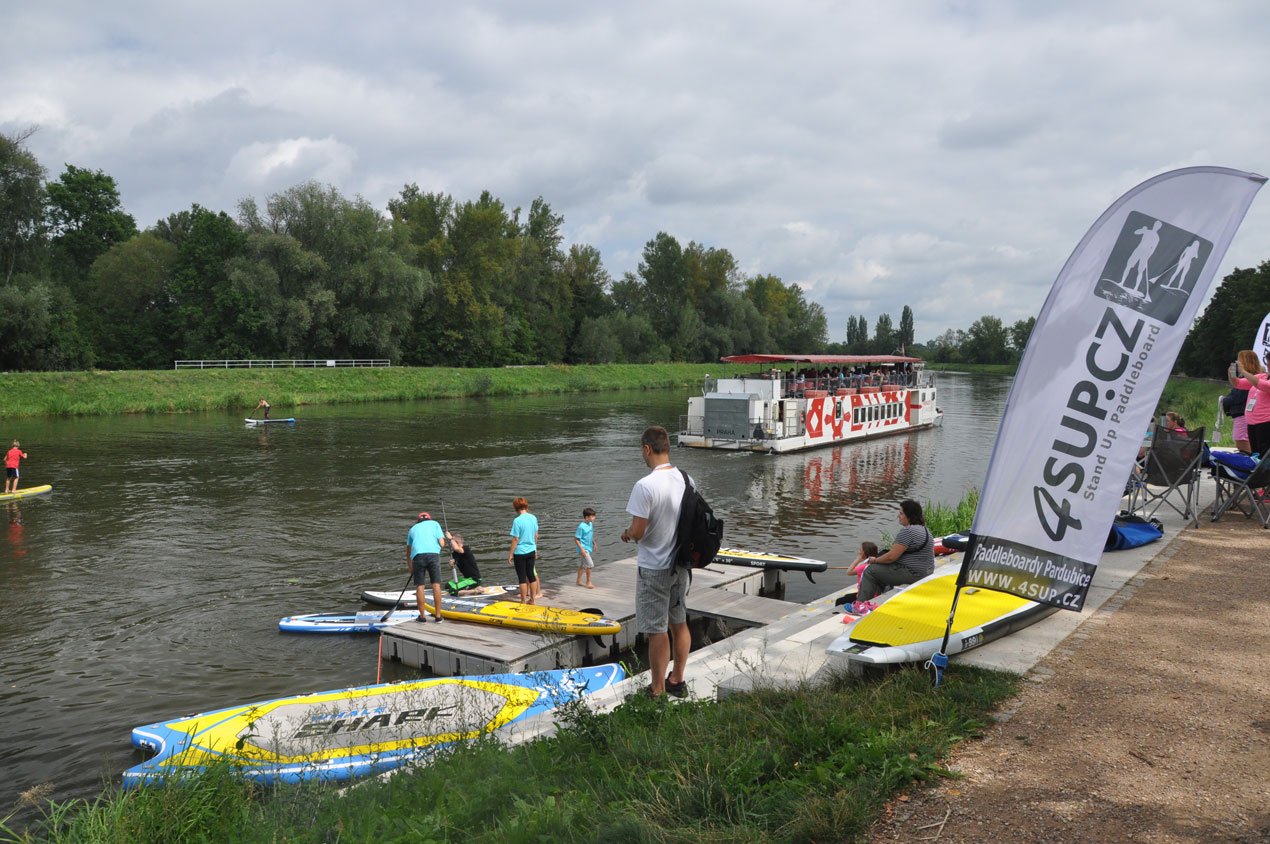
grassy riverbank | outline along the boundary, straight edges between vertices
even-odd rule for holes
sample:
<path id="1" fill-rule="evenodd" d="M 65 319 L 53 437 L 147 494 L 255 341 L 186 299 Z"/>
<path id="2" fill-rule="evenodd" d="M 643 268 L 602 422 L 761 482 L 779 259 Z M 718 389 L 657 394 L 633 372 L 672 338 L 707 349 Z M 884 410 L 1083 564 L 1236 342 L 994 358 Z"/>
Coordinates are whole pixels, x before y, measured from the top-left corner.
<path id="1" fill-rule="evenodd" d="M 77 416 L 253 409 L 263 396 L 275 407 L 274 416 L 291 415 L 290 409 L 304 405 L 447 398 L 608 391 L 626 389 L 657 389 L 700 385 L 707 374 L 721 375 L 739 368 L 723 364 L 620 365 L 517 367 L 483 369 L 390 367 L 386 368 L 243 369 L 0 373 L 0 418 L 43 416 Z"/>
<path id="2" fill-rule="evenodd" d="M 430 766 L 338 794 L 333 787 L 309 786 L 262 790 L 238 783 L 227 771 L 214 772 L 184 786 L 109 793 L 94 803 L 51 808 L 47 820 L 20 834 L 0 834 L 3 841 L 103 844 L 176 844 L 212 841 L 259 842 L 592 842 L 596 841 L 763 842 L 856 841 L 892 797 L 916 781 L 946 774 L 939 762 L 955 743 L 979 733 L 997 704 L 1018 691 L 1018 677 L 958 666 L 934 692 L 924 671 L 905 670 L 868 682 L 842 678 L 818 689 L 755 692 L 719 702 L 673 703 L 638 699 L 605 716 L 574 707 L 558 736 L 507 749 L 485 740 L 457 749 Z"/>
<path id="3" fill-rule="evenodd" d="M 1185 420 L 1188 428 L 1192 430 L 1204 426 L 1206 439 L 1211 440 L 1214 423 L 1219 420 L 1217 400 L 1228 393 L 1230 388 L 1228 384 L 1214 381 L 1194 379 L 1172 378 L 1166 384 L 1157 407 L 1156 418 L 1170 410 L 1180 413 Z M 1219 429 L 1222 433 L 1220 445 L 1231 446 L 1231 418 L 1221 416 Z"/>

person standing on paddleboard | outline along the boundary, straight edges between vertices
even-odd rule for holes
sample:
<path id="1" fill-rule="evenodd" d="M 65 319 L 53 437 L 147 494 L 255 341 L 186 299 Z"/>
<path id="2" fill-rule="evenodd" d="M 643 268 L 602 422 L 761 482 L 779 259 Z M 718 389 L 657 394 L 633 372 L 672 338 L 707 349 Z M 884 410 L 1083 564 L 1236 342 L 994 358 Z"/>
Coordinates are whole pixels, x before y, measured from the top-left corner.
<path id="1" fill-rule="evenodd" d="M 271 408 L 271 405 L 262 397 L 256 409 L 264 408 L 264 419 L 268 421 Z"/>
<path id="2" fill-rule="evenodd" d="M 511 539 L 507 564 L 514 566 L 518 580 L 520 602 L 527 604 L 535 604 L 535 595 L 540 593 L 537 586 L 536 563 L 536 550 L 539 526 L 537 518 L 529 512 L 529 504 L 525 498 L 517 496 L 512 503 L 517 515 L 513 522 L 510 533 Z"/>
<path id="3" fill-rule="evenodd" d="M 428 512 L 420 512 L 417 523 L 408 531 L 407 544 L 408 566 L 415 584 L 418 610 L 418 621 L 427 622 L 425 595 L 427 585 L 432 585 L 434 621 L 439 624 L 442 620 L 440 612 L 442 605 L 442 580 L 439 554 L 445 545 L 445 537 L 441 526 L 431 519 Z"/>
<path id="4" fill-rule="evenodd" d="M 14 440 L 12 448 L 7 452 L 5 460 L 6 473 L 5 494 L 16 493 L 18 489 L 19 477 L 19 466 L 20 460 L 28 457 L 27 453 L 21 451 L 19 440 Z"/>
<path id="5" fill-rule="evenodd" d="M 687 687 L 684 675 L 691 642 L 686 616 L 686 598 L 690 569 L 674 563 L 677 527 L 685 489 L 684 475 L 671 465 L 669 457 L 669 435 L 662 426 L 651 426 L 644 431 L 640 441 L 643 460 L 651 471 L 634 485 L 626 509 L 633 519 L 621 536 L 622 542 L 638 542 L 636 595 L 637 631 L 646 635 L 649 643 L 650 685 L 647 693 L 654 697 L 667 693 L 676 697 L 686 697 Z M 666 674 L 673 651 L 673 670 Z"/>

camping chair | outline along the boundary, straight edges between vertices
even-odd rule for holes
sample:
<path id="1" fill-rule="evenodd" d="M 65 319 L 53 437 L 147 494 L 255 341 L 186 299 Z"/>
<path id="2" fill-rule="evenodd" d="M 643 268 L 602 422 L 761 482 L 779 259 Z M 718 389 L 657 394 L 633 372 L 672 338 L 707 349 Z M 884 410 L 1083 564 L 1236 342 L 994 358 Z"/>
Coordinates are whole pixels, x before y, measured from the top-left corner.
<path id="1" fill-rule="evenodd" d="M 1255 512 L 1264 528 L 1270 528 L 1270 503 L 1262 499 L 1257 491 L 1270 485 L 1270 453 L 1256 463 L 1250 471 L 1244 471 L 1214 459 L 1213 474 L 1216 484 L 1216 494 L 1212 511 L 1212 521 L 1216 521 L 1230 509 L 1236 509 L 1250 519 Z"/>
<path id="2" fill-rule="evenodd" d="M 1132 490 L 1131 513 L 1139 513 L 1148 520 L 1165 504 L 1198 527 L 1200 465 L 1203 451 L 1205 428 L 1201 428 L 1187 433 L 1179 433 L 1157 426 L 1150 446 L 1139 469 L 1135 472 L 1137 483 Z M 1158 492 L 1151 487 L 1165 487 Z"/>

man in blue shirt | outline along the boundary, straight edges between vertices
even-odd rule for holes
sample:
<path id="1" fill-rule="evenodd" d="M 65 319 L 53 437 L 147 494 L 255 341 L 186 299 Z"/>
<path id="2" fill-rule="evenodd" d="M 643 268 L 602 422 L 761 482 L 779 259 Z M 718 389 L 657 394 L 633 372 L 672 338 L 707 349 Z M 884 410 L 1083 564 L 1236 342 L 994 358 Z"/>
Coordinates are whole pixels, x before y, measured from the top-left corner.
<path id="1" fill-rule="evenodd" d="M 419 612 L 418 621 L 427 622 L 425 597 L 427 584 L 432 584 L 434 621 L 439 624 L 442 620 L 441 613 L 442 582 L 440 562 L 440 553 L 445 545 L 444 531 L 425 511 L 418 515 L 418 522 L 408 531 L 407 544 L 407 555 L 409 570 L 413 575 Z"/>

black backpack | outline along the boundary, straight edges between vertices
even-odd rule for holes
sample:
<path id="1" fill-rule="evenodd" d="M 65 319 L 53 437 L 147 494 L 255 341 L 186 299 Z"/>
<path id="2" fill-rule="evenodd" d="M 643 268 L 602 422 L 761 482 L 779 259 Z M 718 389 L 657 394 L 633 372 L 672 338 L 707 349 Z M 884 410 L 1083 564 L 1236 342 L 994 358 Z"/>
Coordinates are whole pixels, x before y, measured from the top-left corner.
<path id="1" fill-rule="evenodd" d="M 674 565 L 678 567 L 701 568 L 712 562 L 721 547 L 723 536 L 723 521 L 715 517 L 711 508 L 694 486 L 683 469 L 679 469 L 684 479 L 685 487 L 675 537 Z"/>

